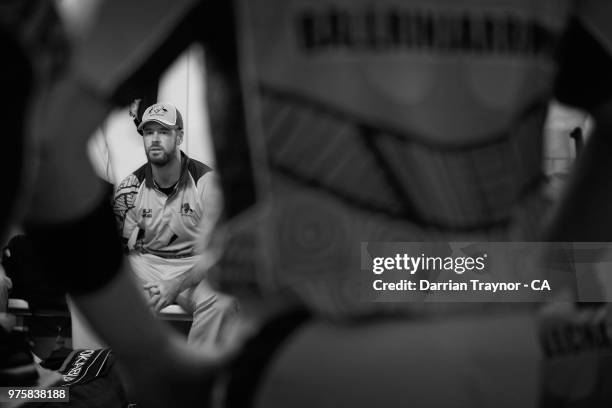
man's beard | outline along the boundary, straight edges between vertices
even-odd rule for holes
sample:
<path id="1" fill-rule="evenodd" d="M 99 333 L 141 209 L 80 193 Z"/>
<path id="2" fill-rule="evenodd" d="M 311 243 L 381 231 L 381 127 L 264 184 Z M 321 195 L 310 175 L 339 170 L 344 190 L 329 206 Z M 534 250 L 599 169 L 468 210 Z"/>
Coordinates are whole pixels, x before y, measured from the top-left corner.
<path id="1" fill-rule="evenodd" d="M 162 167 L 169 163 L 171 159 L 171 155 L 164 151 L 163 150 L 161 156 L 156 150 L 156 154 L 153 156 L 150 151 L 147 153 L 147 157 L 150 163 L 154 164 L 157 166 Z"/>

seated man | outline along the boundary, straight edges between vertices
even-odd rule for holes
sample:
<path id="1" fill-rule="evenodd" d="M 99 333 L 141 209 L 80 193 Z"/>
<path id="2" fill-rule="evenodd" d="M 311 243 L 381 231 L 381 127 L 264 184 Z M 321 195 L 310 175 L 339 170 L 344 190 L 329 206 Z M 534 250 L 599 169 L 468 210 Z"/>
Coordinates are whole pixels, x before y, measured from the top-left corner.
<path id="1" fill-rule="evenodd" d="M 193 322 L 187 341 L 198 345 L 215 344 L 225 323 L 236 314 L 237 307 L 233 300 L 213 291 L 201 277 L 196 276 L 194 266 L 200 257 L 203 237 L 208 235 L 221 211 L 221 200 L 211 168 L 198 161 L 189 158 L 179 148 L 183 138 L 183 122 L 180 112 L 171 104 L 154 104 L 146 109 L 138 129 L 142 136 L 148 162 L 123 180 L 117 188 L 114 199 L 114 210 L 124 242 L 130 251 L 129 256 L 130 264 L 147 292 L 150 305 L 157 311 L 170 304 L 176 303 L 193 314 Z"/>

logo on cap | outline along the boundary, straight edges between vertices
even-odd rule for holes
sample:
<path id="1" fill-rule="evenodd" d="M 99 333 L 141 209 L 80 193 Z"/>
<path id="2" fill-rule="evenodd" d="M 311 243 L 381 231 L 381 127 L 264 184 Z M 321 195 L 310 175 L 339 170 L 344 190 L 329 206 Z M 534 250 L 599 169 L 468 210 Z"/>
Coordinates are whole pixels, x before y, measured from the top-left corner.
<path id="1" fill-rule="evenodd" d="M 177 108 L 170 104 L 159 103 L 151 106 L 146 109 L 142 117 L 142 120 L 137 129 L 141 131 L 146 123 L 151 122 L 155 122 L 172 129 L 182 129 L 183 125 L 182 117 Z"/>
<path id="2" fill-rule="evenodd" d="M 163 106 L 152 106 L 150 109 L 150 111 L 148 113 L 149 116 L 164 116 L 168 113 L 168 109 L 167 109 Z"/>

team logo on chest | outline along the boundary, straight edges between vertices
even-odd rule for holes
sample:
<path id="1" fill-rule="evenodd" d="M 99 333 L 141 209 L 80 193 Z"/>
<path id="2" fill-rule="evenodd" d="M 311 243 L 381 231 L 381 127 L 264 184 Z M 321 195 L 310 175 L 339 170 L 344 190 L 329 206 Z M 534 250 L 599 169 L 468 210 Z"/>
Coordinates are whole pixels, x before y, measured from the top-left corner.
<path id="1" fill-rule="evenodd" d="M 181 204 L 181 214 L 185 216 L 193 216 L 195 213 L 193 209 L 191 208 L 189 203 L 188 202 Z"/>
<path id="2" fill-rule="evenodd" d="M 146 209 L 142 209 L 142 213 L 141 214 L 142 218 L 152 218 L 152 209 L 148 209 L 144 208 Z"/>

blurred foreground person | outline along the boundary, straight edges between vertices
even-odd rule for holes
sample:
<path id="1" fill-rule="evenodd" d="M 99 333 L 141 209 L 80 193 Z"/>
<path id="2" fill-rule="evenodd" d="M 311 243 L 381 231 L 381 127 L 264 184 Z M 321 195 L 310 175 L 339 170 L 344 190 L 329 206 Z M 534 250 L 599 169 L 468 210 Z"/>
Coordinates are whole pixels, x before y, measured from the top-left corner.
<path id="1" fill-rule="evenodd" d="M 577 280 L 572 262 L 560 262 L 557 269 L 538 268 L 536 256 L 525 259 L 524 268 L 514 269 L 505 261 L 478 278 L 500 283 L 528 278 L 555 280 L 553 294 L 546 298 L 537 293 L 516 303 L 505 303 L 506 293 L 487 303 L 474 298 L 458 303 L 432 293 L 417 293 L 406 301 L 377 301 L 364 290 L 363 264 L 378 242 L 610 241 L 610 190 L 605 164 L 610 156 L 609 109 L 612 92 L 612 34 L 608 23 L 612 8 L 604 1 L 548 2 L 409 1 L 298 3 L 265 0 L 237 3 L 240 61 L 250 144 L 257 182 L 258 204 L 226 225 L 225 255 L 210 275 L 222 290 L 239 295 L 245 310 L 267 309 L 271 316 L 296 304 L 316 316 L 311 321 L 299 316 L 271 318 L 251 343 L 281 343 L 258 371 L 248 367 L 248 346 L 243 353 L 243 369 L 225 393 L 230 402 L 245 384 L 239 378 L 264 376 L 251 401 L 256 406 L 471 406 L 559 406 L 570 402 L 576 406 L 606 406 L 610 400 L 611 354 L 605 328 L 609 319 L 606 309 L 576 311 L 571 304 L 578 299 Z M 552 98 L 593 114 L 597 127 L 578 167 L 578 189 L 549 227 L 552 204 L 546 200 L 542 160 L 544 120 Z M 589 378 L 575 378 L 578 364 L 589 373 Z"/>
<path id="2" fill-rule="evenodd" d="M 140 360 L 150 349 L 118 330 L 142 319 L 162 359 L 178 354 L 171 367 L 173 385 L 189 385 L 174 405 L 275 406 L 514 406 L 562 405 L 605 406 L 607 400 L 603 351 L 597 348 L 585 364 L 590 376 L 581 382 L 565 381 L 576 369 L 560 363 L 550 377 L 544 376 L 545 356 L 539 342 L 542 328 L 532 305 L 470 302 L 370 302 L 359 296 L 361 243 L 393 241 L 531 241 L 543 237 L 546 202 L 542 193 L 542 128 L 548 101 L 554 97 L 592 113 L 597 127 L 583 155 L 586 175 L 597 169 L 600 183 L 577 202 L 591 209 L 605 204 L 610 190 L 599 155 L 608 153 L 606 109 L 612 93 L 609 19 L 612 7 L 603 1 L 416 2 L 408 1 L 296 3 L 271 0 L 245 2 L 176 2 L 168 4 L 110 1 L 103 4 L 89 38 L 79 50 L 74 79 L 51 107 L 44 131 L 61 144 L 57 158 L 43 156 L 53 170 L 40 175 L 32 212 L 53 213 L 38 222 L 75 220 L 94 209 L 98 193 L 84 170 L 84 139 L 107 110 L 101 100 L 127 104 L 135 89 L 158 77 L 162 69 L 191 41 L 201 41 L 206 51 L 207 95 L 228 220 L 220 241 L 225 253 L 218 264 L 201 266 L 221 289 L 237 295 L 244 303 L 246 344 L 220 369 L 176 346 L 145 314 L 125 276 L 92 275 L 88 294 L 77 298 L 87 317 L 126 362 L 145 400 L 152 405 L 171 400 L 167 368 L 161 364 L 144 371 Z M 573 220 L 571 229 L 552 228 L 551 240 L 601 239 L 593 218 L 571 206 L 562 222 Z M 583 357 L 580 348 L 564 347 L 564 339 L 546 356 Z M 570 269 L 566 287 L 557 288 L 560 298 L 576 301 Z M 61 188 L 80 194 L 49 197 L 60 179 L 67 185 Z M 59 130 L 76 115 L 83 126 L 72 125 L 68 136 Z M 118 45 L 115 35 L 123 30 L 129 34 Z M 91 247 L 83 264 L 101 249 Z M 591 191 L 600 201 L 589 207 Z M 607 210 L 595 213 L 608 221 Z M 600 150 L 587 155 L 591 144 Z M 509 269 L 500 279 L 513 277 Z M 138 357 L 129 356 L 130 345 Z"/>
<path id="3" fill-rule="evenodd" d="M 210 393 L 201 387 L 224 352 L 220 350 L 210 353 L 189 349 L 178 335 L 152 317 L 130 274 L 124 259 L 106 189 L 94 172 L 87 158 L 86 149 L 87 138 L 111 109 L 110 98 L 94 94 L 85 83 L 78 80 L 70 45 L 52 1 L 4 1 L 0 7 L 0 38 L 6 58 L 1 87 L 11 96 L 2 101 L 2 118 L 12 125 L 12 137 L 3 142 L 4 159 L 0 165 L 7 182 L 1 205 L 0 231 L 4 243 L 9 224 L 25 223 L 35 248 L 51 278 L 68 292 L 103 340 L 110 344 L 124 366 L 132 387 L 138 392 L 139 401 L 149 407 L 190 406 L 189 402 L 202 400 Z M 36 373 L 25 343 L 16 343 L 17 337 L 11 335 L 11 320 L 2 315 L 2 338 L 0 376 L 3 385 L 35 385 Z"/>

